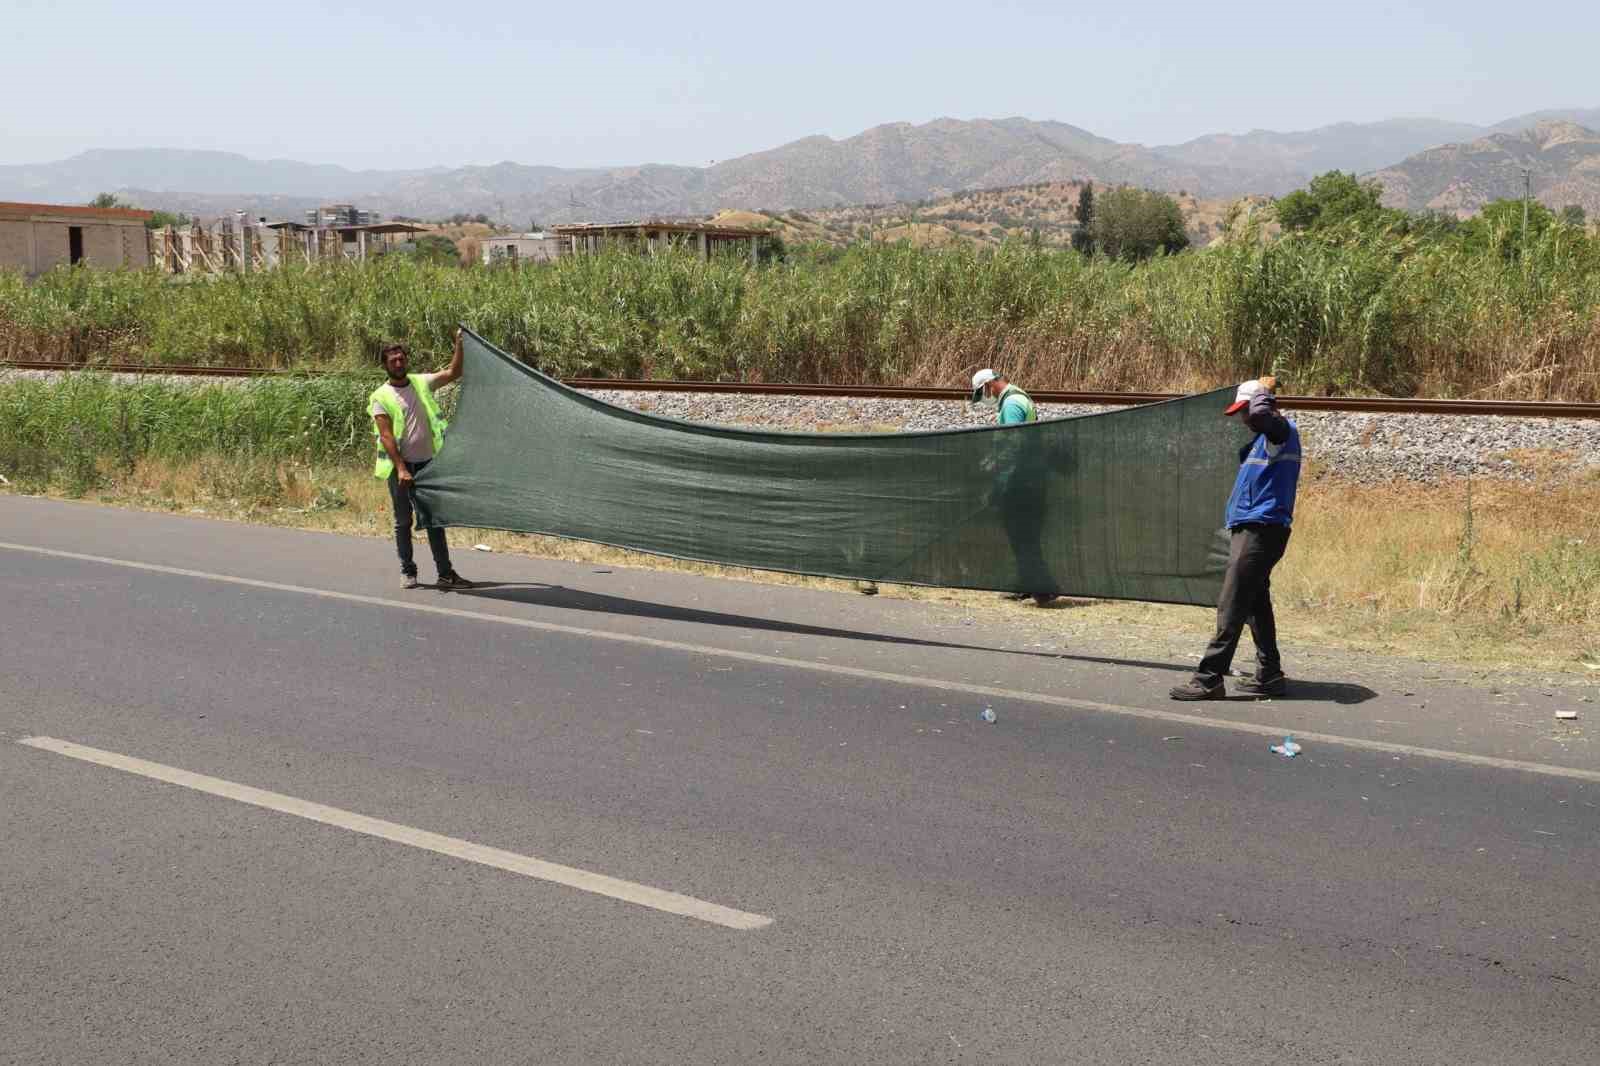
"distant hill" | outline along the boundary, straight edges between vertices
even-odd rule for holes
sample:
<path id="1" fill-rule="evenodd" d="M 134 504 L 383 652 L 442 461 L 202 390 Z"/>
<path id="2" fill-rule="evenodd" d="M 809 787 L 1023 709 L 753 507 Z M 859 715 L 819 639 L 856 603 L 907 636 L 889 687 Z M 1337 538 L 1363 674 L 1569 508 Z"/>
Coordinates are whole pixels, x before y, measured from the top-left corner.
<path id="1" fill-rule="evenodd" d="M 1394 172 L 1440 145 L 1459 145 L 1519 133 L 1547 115 L 1590 116 L 1600 125 L 1600 111 L 1571 110 L 1511 118 L 1495 130 L 1430 119 L 1399 119 L 1367 124 L 1342 123 L 1307 131 L 1209 135 L 1181 144 L 1154 148 L 1115 141 L 1067 123 L 1014 118 L 883 124 L 843 140 L 814 136 L 701 168 L 650 164 L 618 168 L 568 168 L 505 162 L 489 166 L 380 171 L 181 149 L 95 150 L 52 163 L 0 167 L 0 198 L 82 203 L 101 192 L 116 192 L 140 206 L 217 216 L 238 209 L 274 217 L 293 217 L 322 202 L 353 202 L 385 214 L 429 218 L 482 213 L 508 225 L 613 220 L 659 215 L 700 215 L 737 208 L 783 211 L 937 199 L 965 190 L 1093 181 L 1101 185 L 1126 183 L 1210 200 L 1287 192 L 1327 169 Z"/>
<path id="2" fill-rule="evenodd" d="M 1049 246 L 1068 246 L 1076 226 L 1075 211 L 1082 183 L 1062 182 L 962 191 L 943 197 L 911 203 L 856 205 L 818 209 L 760 212 L 729 210 L 718 213 L 715 220 L 730 225 L 770 227 L 790 243 L 815 242 L 840 245 L 863 239 L 893 242 L 903 239 L 920 246 L 940 246 L 963 241 L 991 246 L 1013 238 L 1038 239 Z M 1219 238 L 1233 199 L 1200 199 L 1188 194 L 1176 196 L 1192 243 L 1203 246 Z"/>
<path id="3" fill-rule="evenodd" d="M 1516 133 L 1496 133 L 1469 141 L 1432 148 L 1370 175 L 1384 186 L 1386 204 L 1411 210 L 1433 209 L 1467 216 L 1494 199 L 1522 197 L 1524 167 L 1529 170 L 1533 195 L 1555 210 L 1572 203 L 1581 205 L 1592 215 L 1600 214 L 1600 132 L 1568 122 L 1542 120 L 1530 129 Z"/>
<path id="4" fill-rule="evenodd" d="M 1566 122 L 1592 129 L 1600 129 L 1600 107 L 1586 109 L 1558 109 L 1535 112 L 1505 120 L 1483 131 L 1487 133 L 1519 133 L 1530 129 L 1542 122 Z"/>
<path id="5" fill-rule="evenodd" d="M 404 171 L 356 171 L 329 164 L 312 164 L 288 160 L 259 160 L 228 152 L 158 148 L 154 149 L 93 150 L 53 163 L 0 166 L 0 199 L 28 200 L 38 198 L 51 202 L 83 202 L 101 192 L 132 188 L 162 191 L 186 190 L 211 194 L 259 194 L 306 197 L 321 203 L 368 196 L 396 181 L 441 172 L 445 169 Z"/>
<path id="6" fill-rule="evenodd" d="M 1364 172 L 1380 168 L 1436 145 L 1480 136 L 1486 131 L 1480 127 L 1440 120 L 1403 118 L 1365 124 L 1341 123 L 1306 131 L 1284 133 L 1261 130 L 1239 135 L 1213 134 L 1178 145 L 1157 147 L 1154 152 L 1194 166 L 1225 167 L 1260 174 L 1250 191 L 1277 195 L 1305 185 L 1313 176 L 1331 170 Z"/>
<path id="7" fill-rule="evenodd" d="M 0 198 L 81 202 L 102 191 L 119 191 L 142 206 L 216 215 L 240 208 L 254 214 L 296 214 L 320 202 L 350 199 L 385 213 L 427 217 L 483 212 L 512 223 L 623 219 L 662 214 L 699 214 L 736 206 L 781 209 L 926 199 L 962 189 L 1085 179 L 1223 196 L 1251 186 L 1253 176 L 1222 166 L 1192 166 L 1137 145 L 1121 144 L 1064 123 L 1013 119 L 884 124 L 842 141 L 817 136 L 702 168 L 655 165 L 609 169 L 573 169 L 512 163 L 415 171 L 357 171 L 283 161 L 258 161 L 227 153 L 160 150 L 94 151 L 49 165 L 0 167 Z"/>
<path id="8" fill-rule="evenodd" d="M 647 166 L 592 172 L 563 171 L 534 176 L 533 169 L 512 164 L 419 176 L 389 187 L 378 200 L 384 210 L 422 216 L 458 211 L 502 211 L 511 219 L 533 218 L 545 222 L 624 219 L 663 214 L 700 214 L 735 208 L 781 210 L 922 200 L 966 189 L 1082 179 L 1221 194 L 1249 180 L 1224 168 L 1198 168 L 1164 158 L 1140 146 L 1119 144 L 1068 124 L 1015 119 L 964 121 L 941 119 L 921 125 L 897 123 L 878 126 L 843 141 L 817 136 L 702 168 Z M 492 197 L 479 188 L 474 176 L 481 170 L 497 170 L 507 179 Z"/>

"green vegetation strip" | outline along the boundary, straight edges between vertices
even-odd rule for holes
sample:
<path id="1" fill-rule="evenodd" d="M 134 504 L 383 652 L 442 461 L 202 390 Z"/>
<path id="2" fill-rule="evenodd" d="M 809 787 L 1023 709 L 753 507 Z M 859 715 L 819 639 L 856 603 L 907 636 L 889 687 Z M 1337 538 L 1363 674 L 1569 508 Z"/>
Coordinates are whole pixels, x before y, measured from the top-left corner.
<path id="1" fill-rule="evenodd" d="M 112 473 L 130 471 L 143 459 L 179 460 L 215 459 L 245 468 L 257 460 L 346 465 L 365 461 L 372 451 L 370 424 L 362 404 L 374 383 L 371 376 L 252 380 L 240 384 L 191 386 L 159 381 L 120 383 L 98 374 L 80 374 L 54 380 L 20 379 L 0 382 L 0 473 L 21 487 L 59 485 L 74 493 L 86 492 Z"/>
<path id="2" fill-rule="evenodd" d="M 424 359 L 445 357 L 455 323 L 464 321 L 497 345 L 554 375 L 951 386 L 977 365 L 999 364 L 1032 388 L 1178 392 L 1276 370 L 1297 393 L 1470 396 L 1589 401 L 1600 399 L 1600 239 L 1573 225 L 1543 219 L 1526 233 L 1503 212 L 1461 225 L 1386 212 L 1269 239 L 1252 221 L 1236 221 L 1220 245 L 1136 262 L 1016 240 L 997 249 L 872 244 L 791 250 L 785 260 L 754 267 L 735 257 L 702 262 L 690 254 L 582 256 L 525 269 L 462 268 L 395 255 L 364 265 L 325 265 L 209 279 L 63 269 L 31 282 L 0 272 L 0 358 L 304 368 L 368 368 L 380 343 L 404 340 Z"/>

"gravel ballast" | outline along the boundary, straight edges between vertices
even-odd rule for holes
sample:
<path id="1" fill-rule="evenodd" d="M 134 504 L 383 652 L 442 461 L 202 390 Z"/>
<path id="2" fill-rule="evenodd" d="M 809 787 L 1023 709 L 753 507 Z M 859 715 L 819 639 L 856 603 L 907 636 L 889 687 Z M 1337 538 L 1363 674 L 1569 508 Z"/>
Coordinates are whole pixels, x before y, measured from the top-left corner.
<path id="1" fill-rule="evenodd" d="M 1600 420 L 1321 412 L 1288 412 L 1299 428 L 1308 460 L 1323 473 L 1369 484 L 1398 480 L 1428 483 L 1468 476 L 1529 480 L 1539 471 L 1586 476 L 1600 471 Z M 793 429 L 936 430 L 993 424 L 993 411 L 952 401 L 689 393 L 657 393 L 627 390 L 593 392 L 607 402 L 663 416 L 734 426 Z M 1097 413 L 1116 408 L 1069 405 L 1040 404 L 1040 418 L 1051 419 Z"/>
<path id="2" fill-rule="evenodd" d="M 1396 481 L 1432 483 L 1465 477 L 1528 480 L 1553 474 L 1587 478 L 1600 472 L 1600 420 L 1290 411 L 1300 430 L 1308 463 L 1323 474 L 1368 484 Z M 825 397 L 598 389 L 591 394 L 613 404 L 668 417 L 739 427 L 758 427 L 808 431 L 921 431 L 992 425 L 994 412 L 961 402 L 832 396 Z M 1040 418 L 1051 419 L 1097 413 L 1116 408 L 1041 403 Z M 241 379 L 174 376 L 159 379 L 189 385 L 218 382 L 238 383 Z M 0 382 L 10 376 L 56 377 L 56 372 L 0 370 Z M 150 376 L 118 375 L 128 381 L 150 381 Z"/>

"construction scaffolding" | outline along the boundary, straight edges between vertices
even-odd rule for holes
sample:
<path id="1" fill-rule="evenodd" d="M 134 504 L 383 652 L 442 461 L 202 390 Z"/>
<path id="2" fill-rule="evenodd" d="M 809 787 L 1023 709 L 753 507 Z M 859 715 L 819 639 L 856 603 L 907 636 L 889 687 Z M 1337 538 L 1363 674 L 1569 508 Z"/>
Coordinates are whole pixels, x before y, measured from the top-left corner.
<path id="1" fill-rule="evenodd" d="M 181 227 L 168 226 L 151 232 L 151 266 L 167 274 L 246 273 L 273 269 L 284 263 L 358 262 L 396 250 L 395 236 L 426 232 L 425 228 L 404 223 L 384 223 L 359 226 L 314 227 L 292 222 L 247 224 L 235 219 L 221 219 L 209 226 L 197 224 Z"/>
<path id="2" fill-rule="evenodd" d="M 560 255 L 596 254 L 608 247 L 621 247 L 647 253 L 677 248 L 693 250 L 703 261 L 726 253 L 748 258 L 752 265 L 759 262 L 761 248 L 773 235 L 766 229 L 729 226 L 712 223 L 658 220 L 636 222 L 570 224 L 554 226 L 554 232 L 562 243 Z"/>

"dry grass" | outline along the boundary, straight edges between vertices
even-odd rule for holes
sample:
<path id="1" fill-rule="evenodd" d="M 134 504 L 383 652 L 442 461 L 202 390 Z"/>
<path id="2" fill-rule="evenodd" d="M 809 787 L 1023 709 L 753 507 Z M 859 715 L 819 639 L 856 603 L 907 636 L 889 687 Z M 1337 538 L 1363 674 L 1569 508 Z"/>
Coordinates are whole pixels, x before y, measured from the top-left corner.
<path id="1" fill-rule="evenodd" d="M 1600 478 L 1574 482 L 1478 482 L 1468 485 L 1362 487 L 1315 479 L 1305 485 L 1292 545 L 1275 578 L 1275 597 L 1287 646 L 1332 647 L 1441 663 L 1586 672 L 1582 662 L 1600 662 Z M 112 504 L 386 538 L 392 521 L 384 485 L 350 469 L 216 459 L 182 462 L 143 459 L 125 473 L 106 467 L 101 485 L 88 498 Z M 1002 603 L 991 593 L 883 585 L 883 596 L 935 603 L 1014 622 L 1043 637 L 1124 640 L 1133 649 L 1194 644 L 1196 654 L 1213 618 L 1203 609 L 1127 603 L 1064 601 L 1052 608 Z M 451 539 L 458 544 L 485 543 L 498 552 L 621 566 L 638 566 L 774 584 L 852 592 L 853 583 L 670 560 L 596 545 L 498 531 L 456 530 Z"/>
<path id="2" fill-rule="evenodd" d="M 1600 660 L 1600 480 L 1459 483 L 1434 488 L 1345 486 L 1334 482 L 1308 486 L 1289 553 L 1276 581 L 1277 597 L 1302 629 L 1322 640 L 1356 641 L 1379 650 L 1429 657 L 1552 663 Z"/>

